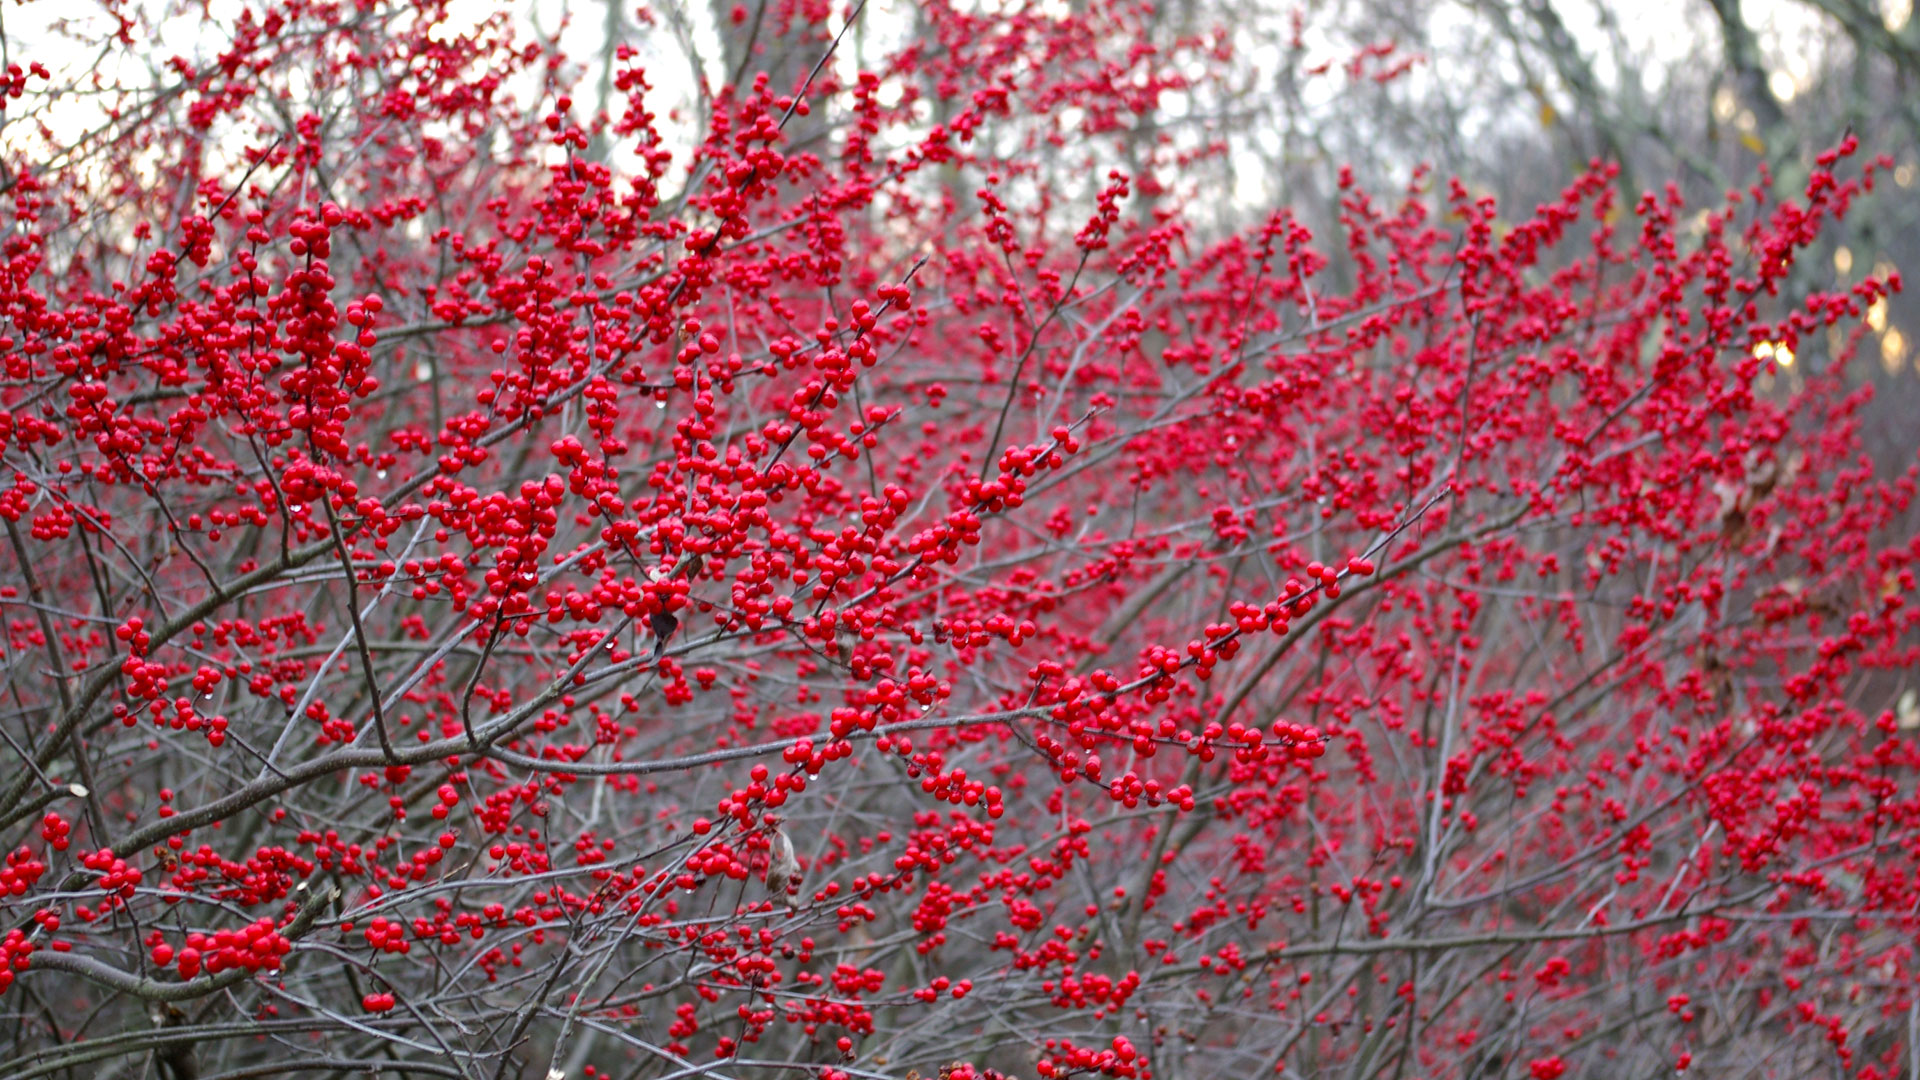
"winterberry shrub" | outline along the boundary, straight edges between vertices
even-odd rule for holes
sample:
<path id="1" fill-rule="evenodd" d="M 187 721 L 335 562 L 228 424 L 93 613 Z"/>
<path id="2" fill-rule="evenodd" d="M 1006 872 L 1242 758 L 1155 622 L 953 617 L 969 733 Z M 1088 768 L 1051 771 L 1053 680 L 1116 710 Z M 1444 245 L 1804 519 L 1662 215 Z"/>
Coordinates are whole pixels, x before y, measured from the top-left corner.
<path id="1" fill-rule="evenodd" d="M 1872 193 L 1877 169 L 1848 136 L 1789 187 L 1765 177 L 1710 204 L 1617 190 L 1602 163 L 1524 213 L 1422 172 L 1387 196 L 1340 177 L 1335 234 L 1315 236 L 1286 209 L 1225 237 L 1189 226 L 1180 168 L 1213 149 L 1150 134 L 1159 103 L 1228 64 L 1216 38 L 1147 41 L 1130 3 L 921 5 L 919 31 L 864 71 L 841 61 L 849 10 L 811 3 L 733 9 L 731 24 L 811 57 L 699 97 L 697 137 L 678 146 L 635 44 L 609 50 L 598 107 L 588 70 L 500 14 L 458 32 L 445 2 L 253 0 L 201 21 L 212 51 L 136 81 L 10 73 L 0 255 L 0 608 L 5 609 L 0 980 L 7 1077 L 284 1075 L 302 1071 L 469 1077 L 1446 1077 L 1903 1075 L 1915 1046 L 1920 877 L 1912 467 L 1863 458 L 1847 370 L 1868 304 L 1901 287 L 1896 273 L 1813 292 L 1794 260 Z M 103 120 L 82 137 L 54 130 L 47 108 L 92 94 Z M 101 55 L 135 56 L 146 24 L 116 4 Z"/>

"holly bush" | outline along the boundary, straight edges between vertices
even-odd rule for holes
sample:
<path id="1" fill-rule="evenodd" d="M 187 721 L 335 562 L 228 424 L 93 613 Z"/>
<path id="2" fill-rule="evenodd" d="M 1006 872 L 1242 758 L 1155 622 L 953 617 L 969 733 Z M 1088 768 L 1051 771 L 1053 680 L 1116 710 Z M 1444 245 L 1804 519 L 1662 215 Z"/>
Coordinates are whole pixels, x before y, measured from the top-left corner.
<path id="1" fill-rule="evenodd" d="M 1865 458 L 1848 362 L 1897 272 L 1823 290 L 1801 258 L 1836 220 L 1871 205 L 1879 163 L 1847 135 L 1801 172 L 1708 199 L 1619 190 L 1601 161 L 1536 208 L 1511 208 L 1425 171 L 1376 192 L 1341 171 L 1320 207 L 1259 208 L 1238 232 L 1195 224 L 1220 147 L 1152 120 L 1232 65 L 1218 35 L 1152 36 L 1134 0 L 919 4 L 916 29 L 855 66 L 845 37 L 862 13 L 813 2 L 735 8 L 719 29 L 803 58 L 661 91 L 644 63 L 672 19 L 648 9 L 596 67 L 497 11 L 463 23 L 445 0 L 249 0 L 178 11 L 206 50 L 129 76 L 148 17 L 112 3 L 87 71 L 9 68 L 0 188 L 0 498 L 6 761 L 0 784 L 0 993 L 9 1077 L 362 1075 L 481 1077 L 1444 1077 L 1905 1075 L 1919 1022 L 1920 820 L 1912 464 Z M 1371 79 L 1364 56 L 1324 77 Z"/>

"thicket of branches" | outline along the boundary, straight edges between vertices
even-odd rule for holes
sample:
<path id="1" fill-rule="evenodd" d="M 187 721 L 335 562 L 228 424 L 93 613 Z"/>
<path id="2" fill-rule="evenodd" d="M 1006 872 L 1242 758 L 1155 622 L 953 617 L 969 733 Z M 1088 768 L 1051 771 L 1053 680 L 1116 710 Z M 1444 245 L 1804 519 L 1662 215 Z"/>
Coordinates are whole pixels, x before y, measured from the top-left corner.
<path id="1" fill-rule="evenodd" d="M 1907 206 L 1894 160 L 1848 134 L 1708 196 L 1615 153 L 1516 206 L 1422 167 L 1392 189 L 1329 168 L 1323 193 L 1225 230 L 1217 204 L 1231 141 L 1153 135 L 1172 103 L 1230 99 L 1241 74 L 1228 30 L 1131 3 L 919 5 L 911 34 L 853 47 L 866 12 L 795 3 L 713 11 L 729 82 L 671 116 L 643 63 L 660 40 L 703 41 L 683 10 L 609 16 L 604 63 L 574 62 L 502 11 L 469 27 L 443 4 L 285 2 L 183 14 L 207 52 L 127 76 L 152 28 L 119 5 L 93 41 L 102 59 L 66 83 L 35 63 L 8 73 L 0 259 L 0 610 L 5 610 L 0 985 L 7 1077 L 233 1078 L 303 1073 L 478 1077 L 1446 1077 L 1902 1075 L 1920 1066 L 1920 818 L 1912 464 L 1866 444 L 1870 386 L 1899 272 L 1867 260 L 1833 283 L 1835 232 Z M 1367 99 L 1413 77 L 1399 50 L 1332 47 L 1296 73 L 1313 94 Z M 79 136 L 52 126 L 78 101 L 98 122 Z"/>

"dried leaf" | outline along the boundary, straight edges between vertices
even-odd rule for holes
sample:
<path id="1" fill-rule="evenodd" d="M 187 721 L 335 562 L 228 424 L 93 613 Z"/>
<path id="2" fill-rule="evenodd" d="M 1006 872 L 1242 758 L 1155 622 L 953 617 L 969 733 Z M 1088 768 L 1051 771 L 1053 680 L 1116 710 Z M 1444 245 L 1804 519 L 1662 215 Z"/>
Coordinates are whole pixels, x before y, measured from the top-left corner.
<path id="1" fill-rule="evenodd" d="M 791 896 L 797 889 L 802 871 L 791 841 L 782 827 L 776 825 L 771 828 L 769 865 L 766 876 L 766 885 L 770 893 L 783 899 L 792 907 Z"/>
<path id="2" fill-rule="evenodd" d="M 664 653 L 671 638 L 678 627 L 679 621 L 675 615 L 665 612 L 651 614 L 648 625 L 656 637 L 656 643 L 652 657 L 652 661 L 658 661 Z"/>

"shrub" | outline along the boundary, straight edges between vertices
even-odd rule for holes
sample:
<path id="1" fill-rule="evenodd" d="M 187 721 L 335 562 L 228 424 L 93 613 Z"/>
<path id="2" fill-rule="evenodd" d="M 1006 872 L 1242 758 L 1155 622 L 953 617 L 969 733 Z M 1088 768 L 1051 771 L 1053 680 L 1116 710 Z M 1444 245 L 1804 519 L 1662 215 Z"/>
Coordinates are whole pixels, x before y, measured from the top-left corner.
<path id="1" fill-rule="evenodd" d="M 0 339 L 9 769 L 0 790 L 9 1075 L 256 1076 L 311 1069 L 458 1076 L 1269 1076 L 1652 1075 L 1670 1069 L 1891 1076 L 1909 1055 L 1920 842 L 1913 693 L 1914 477 L 1861 459 L 1845 375 L 1865 307 L 1901 284 L 1895 274 L 1809 295 L 1793 260 L 1874 186 L 1848 137 L 1783 198 L 1768 179 L 1697 212 L 1673 189 L 1631 198 L 1601 163 L 1524 215 L 1422 172 L 1391 198 L 1339 184 L 1338 234 L 1317 239 L 1286 210 L 1226 237 L 1184 226 L 1180 161 L 1208 147 L 1146 139 L 1135 121 L 1225 59 L 1206 38 L 1150 42 L 1129 5 L 925 7 L 921 32 L 868 72 L 831 61 L 846 14 L 800 4 L 749 14 L 820 62 L 718 92 L 691 153 L 675 153 L 635 47 L 611 52 L 606 110 L 585 110 L 584 70 L 495 16 L 457 33 L 445 4 L 284 2 L 221 18 L 222 52 L 143 82 L 101 82 L 103 124 L 84 139 L 8 151 Z M 32 125 L 46 80 L 15 68 L 11 123 Z M 124 12 L 104 47 L 127 54 L 142 27 Z"/>

